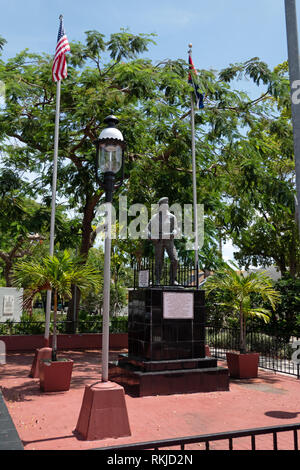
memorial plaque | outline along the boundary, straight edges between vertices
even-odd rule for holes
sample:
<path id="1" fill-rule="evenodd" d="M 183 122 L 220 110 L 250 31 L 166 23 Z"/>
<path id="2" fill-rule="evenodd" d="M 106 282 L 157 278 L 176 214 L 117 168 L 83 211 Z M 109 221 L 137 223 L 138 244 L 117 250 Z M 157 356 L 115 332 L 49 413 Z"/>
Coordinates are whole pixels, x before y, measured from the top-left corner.
<path id="1" fill-rule="evenodd" d="M 143 271 L 139 271 L 138 284 L 139 287 L 149 287 L 149 270 L 141 270 Z"/>
<path id="2" fill-rule="evenodd" d="M 194 297 L 193 293 L 181 293 L 163 292 L 163 319 L 193 319 L 194 315 L 194 308 L 193 301 Z"/>
<path id="3" fill-rule="evenodd" d="M 3 298 L 3 315 L 7 315 L 8 316 L 13 315 L 14 311 L 14 296 L 6 295 Z"/>

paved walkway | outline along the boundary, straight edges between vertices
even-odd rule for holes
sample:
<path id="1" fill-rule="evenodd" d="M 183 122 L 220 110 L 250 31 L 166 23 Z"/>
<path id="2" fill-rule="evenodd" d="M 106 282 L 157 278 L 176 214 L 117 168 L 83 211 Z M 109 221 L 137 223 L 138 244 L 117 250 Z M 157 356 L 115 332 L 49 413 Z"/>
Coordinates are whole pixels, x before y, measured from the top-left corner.
<path id="1" fill-rule="evenodd" d="M 126 438 L 101 440 L 88 442 L 79 439 L 73 434 L 79 414 L 85 385 L 100 380 L 101 360 L 99 351 L 71 351 L 58 354 L 62 357 L 71 357 L 74 361 L 71 389 L 67 392 L 55 393 L 41 393 L 39 387 L 39 380 L 28 377 L 34 354 L 8 354 L 7 364 L 0 369 L 0 384 L 6 404 L 25 449 L 85 449 L 170 438 L 286 424 L 300 423 L 300 381 L 295 378 L 260 369 L 258 378 L 246 380 L 230 380 L 230 392 L 219 392 L 147 397 L 133 397 L 126 394 L 126 401 L 132 435 Z M 284 450 L 291 449 L 293 444 L 292 433 L 288 432 L 278 436 L 278 448 Z M 272 436 L 262 436 L 257 439 L 257 449 L 266 450 L 272 448 Z M 234 442 L 234 449 L 249 449 L 250 438 L 244 438 Z M 221 441 L 213 444 L 212 449 L 227 449 L 229 444 Z M 119 352 L 111 352 L 111 360 L 115 360 Z M 192 447 L 199 450 L 204 448 L 203 444 L 197 444 Z"/>
<path id="2" fill-rule="evenodd" d="M 20 439 L 13 422 L 10 416 L 3 398 L 1 391 L 0 392 L 0 450 L 23 450 L 23 446 Z"/>

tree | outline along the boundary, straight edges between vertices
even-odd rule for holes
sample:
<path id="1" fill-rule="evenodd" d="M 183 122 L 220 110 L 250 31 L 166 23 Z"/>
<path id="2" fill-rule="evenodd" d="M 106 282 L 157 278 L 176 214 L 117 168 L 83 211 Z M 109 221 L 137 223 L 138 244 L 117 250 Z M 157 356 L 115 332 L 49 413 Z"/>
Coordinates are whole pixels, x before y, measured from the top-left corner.
<path id="1" fill-rule="evenodd" d="M 240 147 L 241 162 L 239 174 L 232 180 L 235 187 L 232 192 L 233 202 L 227 209 L 225 217 L 235 245 L 241 250 L 235 254 L 241 265 L 247 267 L 252 264 L 256 266 L 276 264 L 282 273 L 288 272 L 294 277 L 300 273 L 300 246 L 298 235 L 295 210 L 295 178 L 293 154 L 288 147 L 292 141 L 292 130 L 288 122 L 280 118 L 274 120 L 271 124 L 263 120 L 249 133 L 247 142 L 244 144 L 249 147 L 249 142 L 257 147 L 256 152 L 250 155 L 246 148 Z"/>
<path id="2" fill-rule="evenodd" d="M 231 309 L 233 314 L 238 316 L 240 324 L 240 353 L 246 353 L 246 332 L 247 320 L 251 317 L 261 318 L 264 322 L 268 323 L 270 319 L 270 311 L 262 307 L 255 307 L 252 302 L 251 295 L 256 294 L 261 297 L 263 301 L 268 301 L 274 311 L 276 304 L 280 297 L 279 293 L 273 287 L 272 280 L 263 272 L 246 274 L 239 272 L 228 266 L 220 271 L 208 278 L 205 284 L 205 290 L 209 293 L 217 290 L 222 292 L 226 296 L 230 296 L 226 302 L 223 302 L 223 305 Z"/>
<path id="3" fill-rule="evenodd" d="M 44 237 L 38 232 L 42 229 L 43 219 L 36 219 L 36 212 L 39 208 L 38 204 L 27 196 L 29 192 L 29 187 L 20 176 L 7 168 L 2 168 L 0 171 L 0 208 L 1 212 L 0 225 L 0 231 L 1 235 L 0 242 L 0 260 L 3 265 L 3 270 L 6 286 L 11 288 L 11 273 L 14 261 L 25 256 L 32 254 L 35 249 L 37 244 L 43 241 Z"/>
<path id="4" fill-rule="evenodd" d="M 52 360 L 56 361 L 57 343 L 56 323 L 57 319 L 58 296 L 63 299 L 70 298 L 72 294 L 71 288 L 74 283 L 79 290 L 83 290 L 92 288 L 96 288 L 99 281 L 99 273 L 88 265 L 83 266 L 72 259 L 69 253 L 65 250 L 61 256 L 48 256 L 39 261 L 21 261 L 14 267 L 14 285 L 17 287 L 25 287 L 24 304 L 25 308 L 31 305 L 35 296 L 42 291 L 53 290 L 54 298 L 53 334 L 52 355 Z"/>
<path id="5" fill-rule="evenodd" d="M 58 188 L 59 194 L 68 199 L 69 205 L 81 215 L 81 226 L 79 232 L 81 239 L 79 251 L 84 263 L 94 240 L 93 222 L 96 207 L 102 199 L 103 191 L 96 187 L 94 175 L 95 169 L 94 161 L 95 157 L 94 140 L 99 136 L 104 116 L 115 112 L 120 119 L 120 129 L 127 140 L 126 184 L 120 191 L 127 195 L 129 203 L 142 202 L 149 206 L 163 196 L 168 196 L 171 202 L 192 203 L 192 179 L 190 149 L 190 100 L 191 86 L 187 83 L 188 65 L 184 60 L 167 60 L 157 64 L 137 55 L 147 51 L 153 40 L 151 35 L 135 35 L 125 31 L 111 35 L 107 41 L 98 31 L 87 31 L 85 44 L 77 42 L 71 44 L 71 52 L 68 56 L 68 78 L 62 82 Z M 258 59 L 254 58 L 242 64 L 234 65 L 218 73 L 211 71 L 199 70 L 198 86 L 206 93 L 205 109 L 196 114 L 196 140 L 197 166 L 199 175 L 198 202 L 204 204 L 207 216 L 216 222 L 221 221 L 228 193 L 231 164 L 231 149 L 235 142 L 245 139 L 241 128 L 253 125 L 261 111 L 260 105 L 276 92 L 280 78 Z M 34 183 L 48 195 L 51 184 L 55 105 L 55 86 L 51 80 L 51 69 L 52 57 L 23 51 L 0 66 L 0 78 L 6 83 L 6 106 L 0 114 L 0 139 L 5 161 L 11 167 L 39 173 Z M 250 100 L 247 95 L 231 88 L 228 82 L 239 73 L 243 73 L 257 84 L 264 83 L 269 89 L 254 100 Z M 72 316 L 73 305 L 71 300 L 69 312 Z M 219 226 L 216 225 L 215 238 L 219 233 Z"/>
<path id="6" fill-rule="evenodd" d="M 227 169 L 231 176 L 225 183 L 225 192 L 227 196 L 227 203 L 220 223 L 225 233 L 232 238 L 233 242 L 240 250 L 234 255 L 242 267 L 276 264 L 282 273 L 288 273 L 293 277 L 300 274 L 300 246 L 297 227 L 295 200 L 296 189 L 295 184 L 295 166 L 293 152 L 293 136 L 291 120 L 289 85 L 287 73 L 288 69 L 287 62 L 275 67 L 272 75 L 277 78 L 273 83 L 273 97 L 266 95 L 264 107 L 260 111 L 256 120 L 252 122 L 244 138 L 236 141 L 226 149 Z"/>
<path id="7" fill-rule="evenodd" d="M 275 288 L 280 292 L 280 303 L 277 305 L 276 310 L 272 315 L 270 325 L 271 333 L 275 331 L 278 336 L 285 338 L 286 342 L 288 342 L 291 336 L 300 337 L 300 279 L 285 275 L 275 283 Z"/>
<path id="8" fill-rule="evenodd" d="M 36 195 L 33 188 L 34 184 L 28 183 L 24 178 L 22 173 L 18 174 L 6 167 L 0 168 L 0 210 L 1 214 L 0 221 L 0 265 L 3 265 L 3 272 L 6 286 L 10 288 L 12 284 L 11 279 L 12 270 L 15 260 L 29 256 L 35 256 L 40 257 L 45 255 L 49 251 L 48 244 L 50 221 L 50 208 L 48 204 L 45 205 L 37 202 L 33 199 Z M 74 228 L 78 222 L 75 218 L 70 220 L 63 205 L 58 205 L 56 221 L 57 245 L 62 249 L 75 247 L 76 243 L 76 232 L 74 233 Z"/>

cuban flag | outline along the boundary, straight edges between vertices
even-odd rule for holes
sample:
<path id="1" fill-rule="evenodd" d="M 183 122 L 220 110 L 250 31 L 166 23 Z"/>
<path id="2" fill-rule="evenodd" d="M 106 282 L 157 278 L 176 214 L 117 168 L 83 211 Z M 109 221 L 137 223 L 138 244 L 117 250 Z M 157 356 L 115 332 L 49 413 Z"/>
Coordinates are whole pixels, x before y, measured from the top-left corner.
<path id="1" fill-rule="evenodd" d="M 205 94 L 200 92 L 199 90 L 199 86 L 195 83 L 193 79 L 193 75 L 197 75 L 197 72 L 194 66 L 191 55 L 189 53 L 189 66 L 190 70 L 188 80 L 189 83 L 193 86 L 196 104 L 196 106 L 200 109 L 204 108 L 204 100 Z"/>

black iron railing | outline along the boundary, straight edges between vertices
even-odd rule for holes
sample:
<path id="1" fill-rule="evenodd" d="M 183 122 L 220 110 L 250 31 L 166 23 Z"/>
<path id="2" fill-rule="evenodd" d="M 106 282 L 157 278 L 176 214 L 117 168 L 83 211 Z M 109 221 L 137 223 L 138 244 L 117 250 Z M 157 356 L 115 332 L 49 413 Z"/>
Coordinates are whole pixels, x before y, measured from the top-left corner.
<path id="1" fill-rule="evenodd" d="M 259 332 L 250 330 L 247 334 L 246 340 L 247 350 L 260 353 L 259 360 L 259 367 L 296 376 L 299 380 L 300 376 L 300 365 L 295 363 L 291 360 L 294 350 L 293 343 L 300 340 L 300 337 L 291 337 L 288 341 L 278 336 L 272 336 Z M 211 354 L 219 359 L 226 359 L 226 351 L 239 351 L 239 329 L 235 328 L 218 328 L 214 326 L 206 326 L 206 343 L 209 345 Z"/>
<path id="2" fill-rule="evenodd" d="M 300 337 L 291 337 L 288 341 L 284 338 L 269 335 L 259 332 L 250 330 L 247 335 L 247 350 L 260 353 L 259 362 L 259 367 L 277 372 L 280 372 L 295 376 L 300 380 L 300 364 L 293 363 L 291 359 L 294 351 L 293 343 L 300 340 Z M 224 328 L 208 325 L 205 330 L 206 343 L 210 348 L 211 355 L 222 360 L 226 360 L 226 351 L 239 350 L 239 330 L 235 328 Z M 96 316 L 93 318 L 89 315 L 88 319 L 80 319 L 75 322 L 63 320 L 57 322 L 57 331 L 62 334 L 65 333 L 70 334 L 70 330 L 77 333 L 102 333 L 102 317 Z M 7 321 L 5 322 L 0 322 L 0 335 L 23 335 L 44 334 L 45 328 L 45 321 L 23 321 L 17 322 Z M 110 324 L 110 333 L 128 333 L 128 317 L 112 317 Z M 50 323 L 50 332 L 53 332 L 53 322 Z"/>
<path id="3" fill-rule="evenodd" d="M 211 442 L 227 440 L 228 442 L 228 450 L 234 450 L 234 440 L 241 438 L 249 437 L 249 450 L 256 451 L 256 437 L 264 435 L 272 435 L 272 450 L 291 450 L 289 449 L 278 449 L 278 434 L 285 432 L 290 432 L 293 450 L 298 450 L 299 446 L 298 437 L 298 432 L 300 428 L 300 423 L 295 424 L 258 428 L 210 434 L 184 437 L 172 439 L 153 441 L 138 443 L 116 446 L 96 448 L 92 450 L 118 451 L 141 450 L 154 450 L 156 451 L 164 448 L 177 447 L 181 450 L 186 450 L 186 446 L 193 444 L 204 443 L 207 451 L 211 449 Z M 261 450 L 269 450 L 268 448 Z"/>
<path id="4" fill-rule="evenodd" d="M 141 261 L 141 262 L 134 265 L 134 288 L 147 287 L 169 286 L 173 285 L 170 261 L 166 258 L 161 271 L 161 277 L 159 283 L 156 278 L 155 271 L 155 260 L 146 258 Z M 179 287 L 198 288 L 201 284 L 204 277 L 203 273 L 191 263 L 178 263 L 176 283 Z"/>

